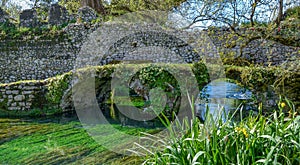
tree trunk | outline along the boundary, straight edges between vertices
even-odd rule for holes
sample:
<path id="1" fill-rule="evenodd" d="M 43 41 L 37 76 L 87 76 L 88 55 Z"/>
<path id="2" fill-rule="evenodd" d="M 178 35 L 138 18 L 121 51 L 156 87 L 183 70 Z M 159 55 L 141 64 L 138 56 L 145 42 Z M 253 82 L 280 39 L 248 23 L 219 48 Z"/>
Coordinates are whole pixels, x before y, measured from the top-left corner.
<path id="1" fill-rule="evenodd" d="M 277 26 L 279 26 L 281 21 L 283 17 L 283 0 L 279 0 L 279 5 L 278 14 L 276 22 Z"/>
<path id="2" fill-rule="evenodd" d="M 259 0 L 255 0 L 255 1 L 252 5 L 250 19 L 251 27 L 253 27 L 255 23 L 254 22 L 254 17 L 256 10 L 256 8 L 258 4 L 260 1 Z"/>
<path id="3" fill-rule="evenodd" d="M 92 8 L 97 12 L 103 15 L 107 14 L 106 13 L 102 0 L 81 0 L 81 6 L 88 6 Z"/>

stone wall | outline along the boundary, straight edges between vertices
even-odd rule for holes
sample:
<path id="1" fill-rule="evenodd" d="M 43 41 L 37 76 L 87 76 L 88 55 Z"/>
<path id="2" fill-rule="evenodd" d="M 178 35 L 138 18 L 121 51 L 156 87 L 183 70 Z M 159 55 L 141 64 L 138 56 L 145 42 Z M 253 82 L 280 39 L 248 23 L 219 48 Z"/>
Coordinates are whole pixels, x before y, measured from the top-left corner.
<path id="1" fill-rule="evenodd" d="M 73 65 L 76 54 L 79 50 L 72 42 L 62 41 L 53 41 L 49 40 L 37 41 L 12 41 L 7 40 L 3 41 L 0 41 L 0 71 L 1 69 L 0 82 L 5 83 L 13 82 L 21 80 L 40 80 L 55 76 L 62 73 L 67 72 L 73 69 Z"/>
<path id="2" fill-rule="evenodd" d="M 22 111 L 27 110 L 34 108 L 41 108 L 42 110 L 44 102 L 42 102 L 38 99 L 42 99 L 45 92 L 45 87 L 46 81 L 32 81 L 30 82 L 24 82 L 12 84 L 1 84 L 0 87 L 0 109 L 5 110 L 18 110 Z"/>
<path id="3" fill-rule="evenodd" d="M 238 41 L 237 36 L 233 37 L 229 29 L 220 28 L 222 29 L 213 30 L 210 35 L 210 37 L 215 46 L 218 48 L 218 52 L 225 55 L 229 55 L 235 57 L 239 57 L 247 60 L 252 63 L 256 64 L 269 65 L 278 65 L 292 61 L 299 60 L 300 58 L 300 47 L 287 46 L 277 42 L 271 40 L 261 39 L 257 39 L 252 41 L 245 46 L 241 48 L 241 45 L 244 44 L 242 41 Z M 238 33 L 256 33 L 245 29 L 239 29 Z M 227 44 L 232 42 L 236 42 L 236 46 L 232 48 L 226 47 L 226 43 Z M 232 39 L 226 40 L 226 36 L 228 36 L 231 35 Z"/>
<path id="4" fill-rule="evenodd" d="M 0 41 L 0 68 L 1 72 L 0 77 L 0 83 L 7 83 L 14 82 L 22 80 L 41 80 L 59 75 L 69 71 L 73 69 L 74 67 L 75 60 L 81 48 L 82 43 L 87 34 L 93 32 L 93 26 L 87 28 L 82 24 L 71 24 L 64 29 L 64 35 L 59 39 L 46 40 L 42 39 L 34 39 L 26 41 L 20 40 L 8 40 L 10 39 Z"/>
<path id="5" fill-rule="evenodd" d="M 41 110 L 49 108 L 61 109 L 63 111 L 74 111 L 73 98 L 77 98 L 77 104 L 82 101 L 82 105 L 89 105 L 90 102 L 94 104 L 94 99 L 92 98 L 96 96 L 98 104 L 103 104 L 104 101 L 110 97 L 111 89 L 111 83 L 110 83 L 113 74 L 118 67 L 125 67 L 121 65 L 111 65 L 109 66 L 102 66 L 86 68 L 78 71 L 79 72 L 69 72 L 57 77 L 39 81 L 25 81 L 6 84 L 0 84 L 0 112 L 4 110 L 12 112 L 15 111 L 28 111 L 33 109 L 37 109 Z M 298 112 L 300 112 L 300 97 L 299 93 L 300 87 L 297 82 L 299 79 L 300 73 L 287 73 L 284 75 L 275 75 L 279 72 L 283 73 L 285 71 L 281 68 L 271 68 L 243 67 L 227 66 L 225 69 L 227 77 L 233 79 L 242 86 L 247 86 L 254 93 L 257 103 L 263 102 L 264 108 L 269 106 L 276 109 L 279 95 L 285 96 L 295 103 L 295 107 Z M 196 77 L 200 78 L 203 82 L 202 87 L 209 83 L 211 77 L 203 77 L 203 73 L 195 73 Z M 204 63 L 200 63 L 193 66 L 198 71 L 205 68 L 206 64 Z M 133 76 L 134 73 L 128 71 L 136 69 L 137 68 L 131 65 L 125 74 Z M 285 85 L 282 86 L 279 81 L 283 76 L 292 77 L 282 80 Z M 183 73 L 185 72 L 184 68 L 180 68 L 178 72 Z M 91 82 L 95 84 L 95 88 L 91 88 Z M 256 75 L 255 79 L 251 80 L 252 76 Z M 277 85 L 273 86 L 274 82 L 277 82 Z M 91 77 L 93 81 L 88 81 Z M 217 69 L 213 72 L 219 72 Z M 88 97 L 85 95 L 87 94 L 91 95 Z M 280 86 L 275 88 L 278 84 Z"/>
<path id="6" fill-rule="evenodd" d="M 44 79 L 59 75 L 74 69 L 77 59 L 83 62 L 83 66 L 90 65 L 102 65 L 118 61 L 129 60 L 127 61 L 144 60 L 149 60 L 155 62 L 191 63 L 204 59 L 212 59 L 221 54 L 229 54 L 233 52 L 235 56 L 239 54 L 241 50 L 238 46 L 234 48 L 225 48 L 223 42 L 217 39 L 219 36 L 226 35 L 228 32 L 222 32 L 209 35 L 204 31 L 192 31 L 167 30 L 162 33 L 158 33 L 161 29 L 156 32 L 151 31 L 153 25 L 126 27 L 131 30 L 121 31 L 123 25 L 106 23 L 85 26 L 85 24 L 70 24 L 64 29 L 65 37 L 63 40 L 33 40 L 29 41 L 7 40 L 0 41 L 0 109 L 17 110 L 27 110 L 38 107 L 42 108 L 44 101 L 38 99 L 43 99 L 47 88 L 48 80 Z M 283 63 L 289 64 L 292 61 L 299 60 L 300 56 L 300 47 L 290 47 L 271 41 L 255 40 L 242 50 L 242 57 L 254 62 L 269 65 L 279 65 Z M 29 27 L 38 25 L 33 11 L 26 11 L 23 13 L 31 14 L 32 18 L 24 16 L 24 25 Z M 70 18 L 63 9 L 58 6 L 53 6 L 52 11 L 59 11 L 60 18 L 67 20 Z M 87 14 L 85 21 L 90 21 L 96 17 L 89 9 L 85 8 L 80 11 L 82 15 Z M 16 82 L 22 80 L 41 80 L 39 81 L 22 82 L 9 84 L 6 83 Z M 62 24 L 61 20 L 53 20 L 50 24 Z M 103 52 L 100 48 L 107 45 L 107 51 Z M 91 40 L 85 40 L 88 35 L 95 37 Z M 105 43 L 106 40 L 105 36 L 111 39 L 110 42 Z M 102 33 L 96 33 L 98 28 L 102 30 Z M 148 32 L 140 32 L 148 29 Z M 36 102 L 38 105 L 31 105 Z M 99 56 L 103 59 L 98 60 Z"/>
<path id="7" fill-rule="evenodd" d="M 150 59 L 154 62 L 194 62 L 204 58 L 213 58 L 219 54 L 228 54 L 232 53 L 236 56 L 239 55 L 240 47 L 230 48 L 226 48 L 211 35 L 209 40 L 202 31 L 195 32 L 177 31 L 163 33 L 155 32 L 140 32 L 138 27 L 135 29 L 136 33 L 132 31 L 126 33 L 119 31 L 117 25 L 107 24 L 95 24 L 94 26 L 88 27 L 82 24 L 70 24 L 64 29 L 65 39 L 61 40 L 32 40 L 28 41 L 8 40 L 4 40 L 0 41 L 0 83 L 6 83 L 24 80 L 40 80 L 55 76 L 69 71 L 73 69 L 75 64 L 75 60 L 83 57 L 78 53 L 84 49 L 97 49 L 103 45 L 103 43 L 89 43 L 94 47 L 85 46 L 84 48 L 81 46 L 85 37 L 99 27 L 106 30 L 105 32 L 115 36 L 103 36 L 109 38 L 116 38 L 105 52 L 98 51 L 91 54 L 87 53 L 88 59 L 92 56 L 102 57 L 102 61 L 91 65 L 107 64 L 113 61 L 132 60 L 145 60 Z M 252 42 L 242 50 L 242 57 L 254 63 L 258 63 L 266 65 L 279 65 L 283 63 L 287 64 L 291 61 L 299 60 L 300 56 L 300 48 L 287 46 L 271 41 L 261 41 L 257 40 Z M 192 51 L 199 50 L 197 55 Z M 139 28 L 145 31 L 145 27 Z M 180 59 L 175 57 L 180 55 Z M 201 49 L 205 49 L 203 53 Z M 207 49 L 210 45 L 211 48 Z M 97 35 L 96 33 L 91 35 Z"/>
<path id="8" fill-rule="evenodd" d="M 0 68 L 1 72 L 0 79 L 0 83 L 7 83 L 22 80 L 41 80 L 73 70 L 76 59 L 83 57 L 79 53 L 82 49 L 82 44 L 85 37 L 96 29 L 101 26 L 103 33 L 111 34 L 110 36 L 100 35 L 108 38 L 116 38 L 113 43 L 105 43 L 110 44 L 107 52 L 98 51 L 88 56 L 93 56 L 103 54 L 102 60 L 92 65 L 106 64 L 113 61 L 132 60 L 141 60 L 150 59 L 154 62 L 187 62 L 194 62 L 204 58 L 213 58 L 219 55 L 226 55 L 230 54 L 236 57 L 240 55 L 243 58 L 256 64 L 257 63 L 265 65 L 278 65 L 292 61 L 299 60 L 300 56 L 300 48 L 282 45 L 282 44 L 267 40 L 255 40 L 251 42 L 244 48 L 240 49 L 239 45 L 233 48 L 225 48 L 226 43 L 219 38 L 228 35 L 228 30 L 220 29 L 210 35 L 207 31 L 173 31 L 164 33 L 156 32 L 140 32 L 153 28 L 143 27 L 136 27 L 126 32 L 119 30 L 133 27 L 120 27 L 123 25 L 117 25 L 108 23 L 96 24 L 78 24 L 70 23 L 64 30 L 65 36 L 65 40 L 44 40 L 34 39 L 29 41 L 7 40 L 0 41 Z M 80 18 L 84 22 L 89 22 L 98 18 L 97 14 L 89 7 L 84 7 L 79 10 L 76 16 L 69 15 L 64 7 L 53 4 L 49 11 L 49 18 L 48 23 L 51 25 L 58 25 L 66 23 L 72 19 Z M 43 26 L 38 22 L 35 10 L 33 8 L 22 12 L 20 16 L 20 26 L 30 27 L 35 26 Z M 0 23 L 8 19 L 7 13 L 0 10 L 1 19 Z M 94 45 L 89 49 L 99 49 L 104 43 L 101 43 L 88 43 Z M 102 37 L 95 39 L 106 42 Z M 194 51 L 199 50 L 197 56 Z M 154 49 L 161 53 L 155 53 Z M 169 55 L 165 57 L 162 53 Z M 175 58 L 176 55 L 182 59 Z M 99 35 L 95 33 L 91 35 Z M 85 48 L 89 48 L 87 44 Z"/>

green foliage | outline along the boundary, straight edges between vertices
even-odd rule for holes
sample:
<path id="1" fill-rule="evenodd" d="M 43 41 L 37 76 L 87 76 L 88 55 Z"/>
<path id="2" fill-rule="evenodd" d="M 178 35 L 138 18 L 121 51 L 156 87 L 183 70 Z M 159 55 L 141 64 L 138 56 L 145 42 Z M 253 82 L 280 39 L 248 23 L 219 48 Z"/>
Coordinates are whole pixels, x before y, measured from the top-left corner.
<path id="1" fill-rule="evenodd" d="M 61 0 L 57 3 L 62 6 L 63 6 L 67 9 L 70 14 L 77 14 L 77 12 L 81 5 L 80 4 L 80 0 Z"/>
<path id="2" fill-rule="evenodd" d="M 254 21 L 254 25 L 257 27 L 267 27 L 268 26 L 268 22 L 256 21 Z M 252 27 L 251 22 L 247 21 L 246 22 L 242 22 L 241 25 L 241 27 Z"/>
<path id="3" fill-rule="evenodd" d="M 0 24 L 1 38 L 3 38 L 7 36 L 8 35 L 14 35 L 17 31 L 17 27 L 13 24 L 8 21 L 7 22 Z"/>
<path id="4" fill-rule="evenodd" d="M 2 110 L 6 110 L 8 108 L 7 105 L 8 99 L 7 98 L 5 99 L 1 102 L 0 103 L 0 112 Z M 1 97 L 1 93 L 0 95 Z"/>
<path id="5" fill-rule="evenodd" d="M 176 84 L 176 80 L 168 71 L 163 68 L 155 66 L 148 66 L 150 67 L 145 67 L 139 70 L 138 74 L 137 72 L 137 77 L 141 80 L 143 84 L 148 84 L 150 88 L 153 88 L 158 86 L 161 87 L 165 86 L 165 82 L 167 82 L 173 85 Z"/>
<path id="6" fill-rule="evenodd" d="M 57 105 L 60 103 L 65 91 L 69 88 L 70 82 L 70 81 L 72 78 L 72 73 L 70 72 L 59 76 L 57 76 L 54 78 L 49 79 L 49 83 L 47 85 L 48 93 L 47 91 L 46 97 L 49 102 L 50 106 L 52 104 Z"/>
<path id="7" fill-rule="evenodd" d="M 9 22 L 7 22 L 0 25 L 0 39 L 5 40 L 3 39 L 16 40 L 25 40 L 23 41 L 29 40 L 46 39 L 50 39 L 61 40 L 67 37 L 66 36 L 66 34 L 61 30 L 68 24 L 58 25 L 60 26 L 55 26 L 49 27 L 51 26 L 45 27 L 28 28 L 26 27 L 18 27 L 15 25 Z"/>
<path id="8" fill-rule="evenodd" d="M 100 23 L 102 20 L 99 18 L 92 20 L 91 23 L 92 24 Z"/>
<path id="9" fill-rule="evenodd" d="M 208 113 L 204 124 L 197 119 L 192 120 L 190 125 L 186 120 L 182 125 L 178 124 L 179 129 L 174 129 L 170 128 L 170 135 L 167 139 L 163 137 L 149 136 L 154 142 L 160 141 L 160 150 L 156 152 L 147 152 L 148 156 L 143 164 L 168 164 L 172 163 L 177 164 L 256 164 L 260 163 L 269 164 L 300 164 L 300 116 L 296 116 L 292 114 L 287 118 L 283 112 L 274 112 L 271 116 L 256 115 L 252 115 L 237 122 L 228 121 L 223 123 L 221 119 L 215 122 Z M 279 102 L 278 104 L 281 109 L 287 104 Z M 291 103 L 288 107 L 294 110 Z M 151 150 L 142 150 L 146 152 Z"/>
<path id="10" fill-rule="evenodd" d="M 210 76 L 208 72 L 207 67 L 203 62 L 197 62 L 199 63 L 194 63 L 192 67 L 192 70 L 194 74 L 198 84 L 199 90 L 201 90 L 204 86 L 208 84 L 210 80 Z"/>
<path id="11" fill-rule="evenodd" d="M 29 117 L 33 119 L 33 118 L 37 118 L 41 117 L 48 116 L 58 115 L 62 113 L 62 110 L 58 108 L 51 108 L 45 107 L 42 109 L 38 108 L 34 108 L 29 110 L 23 111 L 13 111 L 7 110 L 6 104 L 5 106 L 3 103 L 4 107 L 5 108 L 1 108 L 0 106 L 0 117 L 3 118 L 8 117 L 12 118 L 16 118 Z M 1 103 L 0 105 L 1 107 Z"/>
<path id="12" fill-rule="evenodd" d="M 168 97 L 173 97 L 179 95 L 184 89 L 184 87 L 179 85 L 177 81 L 173 75 L 182 75 L 184 78 L 188 68 L 192 69 L 193 73 L 196 77 L 190 77 L 196 79 L 198 84 L 194 86 L 200 90 L 211 81 L 209 77 L 220 72 L 217 65 L 209 66 L 202 62 L 191 64 L 173 64 L 163 65 L 163 67 L 159 67 L 159 65 L 143 64 L 138 65 L 130 64 L 124 64 L 110 65 L 91 67 L 81 69 L 75 72 L 79 79 L 85 79 L 80 75 L 85 75 L 90 72 L 95 71 L 95 74 L 99 76 L 99 82 L 96 80 L 96 88 L 101 88 L 105 82 L 110 83 L 112 73 L 114 73 L 116 80 L 121 75 L 129 79 L 124 82 L 130 82 L 132 78 L 138 78 L 149 89 L 160 88 L 165 92 Z M 298 92 L 300 89 L 299 81 L 300 75 L 296 72 L 285 70 L 280 67 L 260 67 L 250 66 L 246 67 L 234 66 L 228 65 L 230 66 L 225 66 L 225 71 L 226 77 L 233 80 L 238 84 L 256 92 L 262 92 L 260 93 L 268 92 L 270 87 L 279 95 L 290 98 L 295 103 L 297 111 L 300 111 L 300 102 L 296 99 L 300 97 Z M 58 106 L 62 98 L 69 87 L 69 83 L 72 78 L 72 73 L 70 72 L 47 80 L 46 100 L 41 100 L 46 107 L 41 107 L 38 103 L 36 107 L 41 109 L 49 107 L 52 105 Z M 143 98 L 131 98 L 131 100 L 125 99 L 119 96 L 114 98 L 114 103 L 118 102 L 120 104 L 128 105 L 131 101 L 138 108 L 148 105 Z M 128 88 L 116 87 L 116 91 L 126 91 Z M 172 85 L 175 89 L 172 93 L 168 88 L 168 84 Z M 206 67 L 215 68 L 210 70 L 209 74 Z M 22 81 L 11 84 L 10 85 L 23 83 Z M 110 99 L 105 103 L 113 103 Z M 112 89 L 109 87 L 103 87 L 108 88 L 108 93 Z M 165 110 L 170 110 L 167 106 Z M 121 71 L 121 74 L 116 72 Z M 187 87 L 190 87 L 187 83 Z"/>
<path id="13" fill-rule="evenodd" d="M 110 4 L 106 7 L 108 8 L 111 15 L 116 16 L 121 15 L 126 13 L 131 12 L 146 10 L 157 10 L 168 11 L 175 7 L 179 6 L 182 3 L 187 0 L 157 0 L 153 1 L 141 0 L 112 0 Z"/>
<path id="14" fill-rule="evenodd" d="M 285 18 L 283 19 L 288 19 L 292 18 L 296 19 L 300 19 L 300 6 L 296 6 L 294 7 L 288 8 L 285 12 L 284 16 Z"/>

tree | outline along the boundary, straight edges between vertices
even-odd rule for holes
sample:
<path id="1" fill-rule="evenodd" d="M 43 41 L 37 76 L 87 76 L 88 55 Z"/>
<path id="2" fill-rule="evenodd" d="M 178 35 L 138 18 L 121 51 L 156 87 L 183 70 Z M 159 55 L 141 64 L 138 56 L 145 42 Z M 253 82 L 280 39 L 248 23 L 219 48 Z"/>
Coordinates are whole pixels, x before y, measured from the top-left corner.
<path id="1" fill-rule="evenodd" d="M 5 7 L 7 3 L 9 0 L 2 0 L 0 1 L 1 3 L 0 2 L 1 8 Z"/>
<path id="2" fill-rule="evenodd" d="M 103 1 L 101 0 L 81 0 L 81 6 L 88 6 L 92 8 L 99 13 L 103 15 L 106 15 L 106 11 L 104 5 L 103 6 Z"/>
<path id="3" fill-rule="evenodd" d="M 170 11 L 175 8 L 179 6 L 184 2 L 187 0 L 111 0 L 111 2 L 109 6 L 108 6 L 110 14 L 115 16 L 116 15 L 121 15 L 130 12 L 132 12 L 144 10 L 155 10 Z"/>
<path id="4" fill-rule="evenodd" d="M 281 21 L 282 21 L 283 15 L 283 0 L 279 0 L 278 15 L 276 21 L 277 26 L 279 26 Z"/>
<path id="5" fill-rule="evenodd" d="M 224 26 L 228 27 L 232 33 L 232 37 L 226 38 L 231 41 L 235 38 L 240 38 L 245 42 L 241 45 L 241 49 L 253 40 L 264 39 L 273 40 L 289 46 L 300 46 L 298 34 L 296 35 L 297 31 L 293 31 L 292 33 L 284 33 L 288 29 L 283 29 L 280 25 L 283 18 L 283 13 L 284 9 L 298 4 L 299 2 L 295 0 L 292 0 L 288 3 L 282 0 L 188 0 L 177 9 L 177 13 L 179 13 L 190 21 L 190 25 L 184 28 L 200 26 L 206 28 L 209 26 L 215 26 L 219 27 Z M 246 33 L 236 30 L 242 27 L 254 30 L 252 32 Z M 229 47 L 237 47 L 236 42 L 230 42 L 226 45 Z"/>
<path id="6" fill-rule="evenodd" d="M 20 11 L 21 13 L 21 9 L 22 7 L 18 4 L 16 3 L 12 0 L 0 0 L 1 8 L 5 10 L 8 14 L 9 12 L 10 18 L 10 19 L 14 21 L 14 23 L 15 21 L 16 23 L 19 16 Z"/>
<path id="7" fill-rule="evenodd" d="M 61 0 L 57 3 L 59 3 L 59 5 L 63 6 L 67 9 L 69 13 L 74 14 L 72 13 L 77 13 L 77 12 L 81 5 L 80 2 L 80 0 Z"/>

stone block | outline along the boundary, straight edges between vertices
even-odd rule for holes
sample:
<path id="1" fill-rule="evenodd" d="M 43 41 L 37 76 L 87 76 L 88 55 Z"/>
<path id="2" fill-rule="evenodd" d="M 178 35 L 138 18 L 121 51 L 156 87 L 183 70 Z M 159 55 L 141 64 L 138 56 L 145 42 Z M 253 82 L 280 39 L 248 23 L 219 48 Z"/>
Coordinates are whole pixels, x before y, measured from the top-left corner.
<path id="1" fill-rule="evenodd" d="M 35 91 L 23 91 L 22 94 L 27 95 L 31 94 Z"/>
<path id="2" fill-rule="evenodd" d="M 28 90 L 26 91 L 37 89 L 39 87 L 33 86 L 26 86 L 22 89 L 24 90 Z"/>
<path id="3" fill-rule="evenodd" d="M 26 105 L 24 104 L 26 103 L 22 102 L 17 103 L 20 105 L 18 106 L 24 107 Z"/>
<path id="4" fill-rule="evenodd" d="M 23 10 L 20 15 L 20 26 L 25 27 L 36 27 L 40 25 L 40 21 L 39 23 L 36 10 L 32 9 L 25 9 L 27 10 Z"/>
<path id="5" fill-rule="evenodd" d="M 69 21 L 69 15 L 66 8 L 61 6 L 57 4 L 52 4 L 49 11 L 49 24 L 54 25 L 60 25 Z"/>
<path id="6" fill-rule="evenodd" d="M 84 7 L 83 7 L 78 10 L 78 14 L 79 18 L 82 18 L 80 19 L 84 22 L 91 22 L 93 20 L 97 19 L 97 13 L 90 7 L 86 6 Z"/>
<path id="7" fill-rule="evenodd" d="M 18 90 L 14 90 L 10 92 L 15 95 L 19 94 L 19 91 Z"/>
<path id="8" fill-rule="evenodd" d="M 35 98 L 35 96 L 33 95 L 29 95 L 28 98 L 31 99 Z"/>
<path id="9" fill-rule="evenodd" d="M 8 107 L 8 110 L 21 110 L 21 107 Z"/>
<path id="10" fill-rule="evenodd" d="M 23 95 L 18 95 L 14 97 L 14 101 L 19 101 L 17 102 L 22 101 L 25 99 L 25 96 Z"/>

